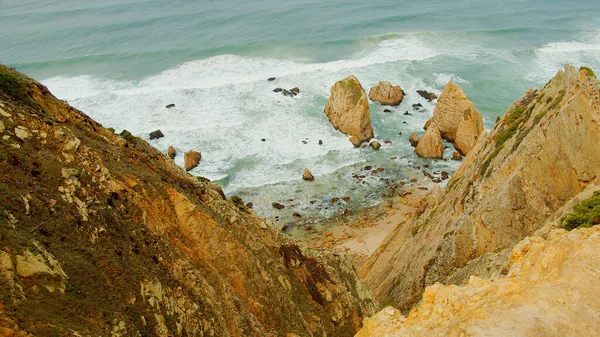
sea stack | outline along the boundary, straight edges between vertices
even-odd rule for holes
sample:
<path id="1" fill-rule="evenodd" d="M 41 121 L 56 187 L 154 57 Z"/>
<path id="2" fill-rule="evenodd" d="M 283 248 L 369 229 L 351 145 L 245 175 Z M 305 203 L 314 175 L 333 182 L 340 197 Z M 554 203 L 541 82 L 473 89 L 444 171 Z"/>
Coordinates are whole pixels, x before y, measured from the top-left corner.
<path id="1" fill-rule="evenodd" d="M 337 82 L 332 86 L 330 98 L 326 104 L 324 111 L 334 128 L 352 137 L 353 137 L 355 146 L 373 138 L 373 130 L 371 125 L 369 103 L 366 93 L 359 81 L 355 76 L 351 75 Z"/>
<path id="2" fill-rule="evenodd" d="M 450 80 L 439 97 L 432 117 L 425 125 L 426 130 L 433 121 L 437 125 L 442 138 L 454 143 L 455 147 L 462 155 L 466 155 L 471 149 L 483 131 L 483 125 L 481 113 L 477 111 L 474 105 L 467 97 L 463 90 Z"/>

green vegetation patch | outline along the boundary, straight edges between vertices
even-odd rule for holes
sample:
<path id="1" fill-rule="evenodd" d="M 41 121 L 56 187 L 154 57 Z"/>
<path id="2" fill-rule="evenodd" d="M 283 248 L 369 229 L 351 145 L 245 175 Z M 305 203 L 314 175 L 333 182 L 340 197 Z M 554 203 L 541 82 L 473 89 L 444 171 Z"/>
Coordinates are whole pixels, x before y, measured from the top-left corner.
<path id="1" fill-rule="evenodd" d="M 5 72 L 0 72 L 0 91 L 1 91 L 12 97 L 24 99 L 26 96 L 27 91 L 21 80 L 12 74 Z"/>
<path id="2" fill-rule="evenodd" d="M 600 224 L 600 191 L 595 191 L 593 196 L 576 205 L 571 213 L 561 218 L 561 223 L 560 227 L 568 230 L 572 230 L 578 228 L 588 228 Z"/>
<path id="3" fill-rule="evenodd" d="M 108 128 L 107 129 L 107 130 L 113 133 L 115 133 L 115 129 L 111 127 L 110 127 Z"/>
<path id="4" fill-rule="evenodd" d="M 555 109 L 562 101 L 566 93 L 566 92 L 564 89 L 559 92 L 559 96 L 557 97 L 556 98 L 552 104 L 553 105 L 550 105 L 548 109 L 551 110 Z"/>
<path id="5" fill-rule="evenodd" d="M 196 176 L 197 180 L 201 182 L 210 182 L 210 179 L 200 176 Z"/>
<path id="6" fill-rule="evenodd" d="M 121 137 L 128 141 L 131 141 L 135 139 L 136 137 L 132 135 L 129 131 L 125 130 L 123 130 L 120 134 Z"/>
<path id="7" fill-rule="evenodd" d="M 353 97 L 353 103 L 356 105 L 359 101 L 362 95 L 362 88 L 359 82 L 358 82 L 354 79 L 345 79 L 338 82 L 344 87 L 344 88 L 349 89 L 352 91 Z"/>
<path id="8" fill-rule="evenodd" d="M 245 207 L 244 202 L 242 198 L 236 195 L 235 195 L 231 197 L 231 201 L 239 208 L 243 208 Z"/>
<path id="9" fill-rule="evenodd" d="M 580 69 L 581 72 L 582 70 L 586 71 L 587 75 L 590 77 L 596 78 L 596 76 L 593 70 L 590 68 L 586 66 L 581 66 Z"/>

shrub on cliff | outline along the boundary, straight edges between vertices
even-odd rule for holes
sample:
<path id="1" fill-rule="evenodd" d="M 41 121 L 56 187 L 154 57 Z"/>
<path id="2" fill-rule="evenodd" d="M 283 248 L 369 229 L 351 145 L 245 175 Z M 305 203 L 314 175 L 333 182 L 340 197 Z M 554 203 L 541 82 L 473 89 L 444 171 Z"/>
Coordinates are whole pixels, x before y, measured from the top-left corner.
<path id="1" fill-rule="evenodd" d="M 565 229 L 570 230 L 577 228 L 586 228 L 600 224 L 600 191 L 596 191 L 593 196 L 576 205 L 571 213 L 561 218 L 561 227 Z"/>

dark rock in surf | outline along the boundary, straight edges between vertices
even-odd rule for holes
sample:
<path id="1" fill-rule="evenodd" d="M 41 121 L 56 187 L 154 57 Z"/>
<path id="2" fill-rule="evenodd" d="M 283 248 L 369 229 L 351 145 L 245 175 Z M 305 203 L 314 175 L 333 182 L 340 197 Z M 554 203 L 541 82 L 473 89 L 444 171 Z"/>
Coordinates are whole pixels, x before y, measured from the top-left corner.
<path id="1" fill-rule="evenodd" d="M 164 134 L 160 131 L 162 130 L 158 130 L 154 131 L 149 134 L 150 138 L 150 140 L 158 139 L 164 137 Z"/>

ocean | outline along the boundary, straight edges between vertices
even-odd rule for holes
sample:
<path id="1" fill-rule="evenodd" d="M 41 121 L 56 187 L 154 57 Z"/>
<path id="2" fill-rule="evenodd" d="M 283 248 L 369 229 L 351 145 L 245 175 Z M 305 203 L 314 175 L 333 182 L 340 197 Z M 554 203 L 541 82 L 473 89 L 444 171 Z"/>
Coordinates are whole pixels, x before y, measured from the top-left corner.
<path id="1" fill-rule="evenodd" d="M 389 181 L 423 177 L 420 170 L 453 172 L 460 163 L 449 161 L 424 161 L 415 155 L 407 140 L 411 132 L 421 133 L 424 122 L 432 115 L 434 105 L 415 94 L 419 88 L 439 93 L 450 79 L 462 87 L 484 117 L 486 128 L 529 88 L 542 86 L 566 63 L 600 69 L 600 1 L 533 0 L 379 1 L 251 1 L 77 0 L 24 1 L 0 0 L 0 61 L 41 81 L 56 95 L 108 127 L 132 132 L 165 153 L 170 144 L 181 153 L 192 149 L 202 152 L 202 163 L 190 173 L 217 181 L 228 195 L 237 195 L 253 203 L 260 216 L 279 217 L 283 223 L 296 211 L 316 218 L 338 214 L 345 209 L 378 204 Z M 353 148 L 347 137 L 332 128 L 323 112 L 332 84 L 352 73 L 358 77 L 366 91 L 382 79 L 400 85 L 408 95 L 402 104 L 386 114 L 378 103 L 371 103 L 371 116 L 375 133 L 383 145 L 380 151 Z M 272 91 L 276 88 L 300 87 L 300 94 L 290 99 Z M 311 170 L 316 179 L 310 183 L 301 180 L 304 167 Z M 149 131 L 162 130 L 166 137 L 149 141 Z M 387 170 L 376 174 L 361 169 L 366 165 Z M 288 207 L 281 211 L 272 209 L 271 202 L 281 202 Z M 332 203 L 330 198 L 350 196 L 349 202 Z M 421 112 L 411 109 L 418 102 L 426 108 Z M 175 161 L 182 165 L 183 159 L 180 154 Z M 355 179 L 356 174 L 366 175 L 364 179 Z M 173 102 L 175 109 L 164 108 Z"/>

